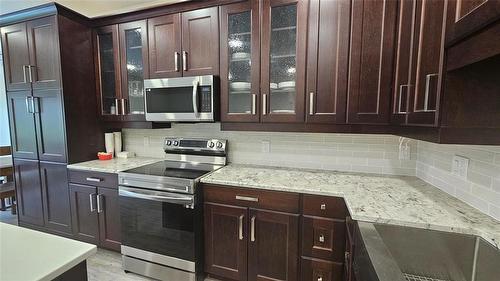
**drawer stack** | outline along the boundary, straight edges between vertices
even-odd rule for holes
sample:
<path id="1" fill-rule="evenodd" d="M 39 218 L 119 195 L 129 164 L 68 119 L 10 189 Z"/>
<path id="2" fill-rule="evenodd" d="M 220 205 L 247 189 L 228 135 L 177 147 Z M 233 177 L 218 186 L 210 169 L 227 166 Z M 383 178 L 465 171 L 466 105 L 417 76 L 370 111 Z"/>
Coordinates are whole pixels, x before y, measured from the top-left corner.
<path id="1" fill-rule="evenodd" d="M 312 195 L 303 195 L 301 227 L 302 234 L 301 245 L 301 280 L 306 281 L 336 281 L 343 280 L 343 270 L 345 254 L 346 229 L 345 225 L 348 212 L 343 198 Z"/>

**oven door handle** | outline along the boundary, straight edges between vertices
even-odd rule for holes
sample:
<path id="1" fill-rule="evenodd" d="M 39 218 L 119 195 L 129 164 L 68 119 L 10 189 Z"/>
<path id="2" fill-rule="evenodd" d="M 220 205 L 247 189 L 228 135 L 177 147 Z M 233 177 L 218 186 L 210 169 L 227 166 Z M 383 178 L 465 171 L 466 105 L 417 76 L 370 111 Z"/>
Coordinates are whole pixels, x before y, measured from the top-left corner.
<path id="1" fill-rule="evenodd" d="M 194 203 L 194 197 L 190 196 L 172 196 L 164 195 L 169 193 L 141 190 L 139 191 L 132 189 L 119 186 L 119 196 L 122 196 L 126 197 L 143 199 L 163 202 L 177 204 L 191 207 Z"/>

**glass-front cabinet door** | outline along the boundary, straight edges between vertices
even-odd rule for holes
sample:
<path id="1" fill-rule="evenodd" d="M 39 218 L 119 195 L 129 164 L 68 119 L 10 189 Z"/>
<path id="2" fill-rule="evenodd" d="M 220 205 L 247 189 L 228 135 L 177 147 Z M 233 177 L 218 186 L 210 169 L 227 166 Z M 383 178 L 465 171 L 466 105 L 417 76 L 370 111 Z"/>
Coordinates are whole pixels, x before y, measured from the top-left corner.
<path id="1" fill-rule="evenodd" d="M 121 24 L 119 26 L 120 48 L 121 69 L 122 79 L 121 83 L 122 91 L 122 97 L 120 107 L 123 111 L 123 119 L 127 121 L 145 121 L 144 88 L 144 79 L 148 77 L 147 34 L 146 20 L 139 21 Z"/>
<path id="2" fill-rule="evenodd" d="M 300 122 L 304 120 L 305 64 L 307 13 L 307 1 L 285 0 L 276 1 L 264 0 L 262 12 L 262 65 L 261 73 L 262 109 L 262 122 Z"/>
<path id="3" fill-rule="evenodd" d="M 115 25 L 98 28 L 96 31 L 96 38 L 95 42 L 96 46 L 96 64 L 97 68 L 96 75 L 98 94 L 99 108 L 101 117 L 106 120 L 119 120 L 121 112 L 119 110 L 121 95 L 120 74 L 118 44 L 118 26 Z"/>
<path id="4" fill-rule="evenodd" d="M 221 117 L 222 121 L 231 122 L 259 122 L 259 106 L 260 102 L 259 89 L 259 67 L 260 63 L 259 44 L 259 32 L 258 1 L 249 1 L 244 3 L 239 3 L 223 6 L 221 8 L 221 106 L 222 104 Z"/>

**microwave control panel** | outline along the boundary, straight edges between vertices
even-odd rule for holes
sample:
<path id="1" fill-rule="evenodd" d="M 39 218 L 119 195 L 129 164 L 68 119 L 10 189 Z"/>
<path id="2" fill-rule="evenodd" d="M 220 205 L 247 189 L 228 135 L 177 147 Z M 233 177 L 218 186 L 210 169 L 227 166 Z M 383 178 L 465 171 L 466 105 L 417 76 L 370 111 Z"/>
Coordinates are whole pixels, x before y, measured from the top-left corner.
<path id="1" fill-rule="evenodd" d="M 211 112 L 212 110 L 212 91 L 211 86 L 201 86 L 199 90 L 200 90 L 201 104 L 200 112 Z"/>

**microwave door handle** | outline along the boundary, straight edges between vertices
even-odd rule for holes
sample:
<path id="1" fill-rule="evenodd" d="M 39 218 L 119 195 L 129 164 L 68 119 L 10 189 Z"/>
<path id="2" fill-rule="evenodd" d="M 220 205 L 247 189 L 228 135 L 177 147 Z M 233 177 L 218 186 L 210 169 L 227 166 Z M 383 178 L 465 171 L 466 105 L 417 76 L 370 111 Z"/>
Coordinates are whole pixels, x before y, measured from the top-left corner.
<path id="1" fill-rule="evenodd" d="M 198 110 L 198 86 L 199 82 L 197 79 L 193 81 L 193 90 L 192 97 L 193 107 L 193 111 L 196 117 L 199 113 Z"/>

